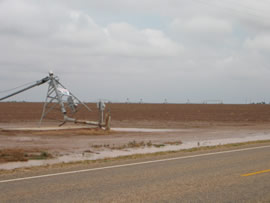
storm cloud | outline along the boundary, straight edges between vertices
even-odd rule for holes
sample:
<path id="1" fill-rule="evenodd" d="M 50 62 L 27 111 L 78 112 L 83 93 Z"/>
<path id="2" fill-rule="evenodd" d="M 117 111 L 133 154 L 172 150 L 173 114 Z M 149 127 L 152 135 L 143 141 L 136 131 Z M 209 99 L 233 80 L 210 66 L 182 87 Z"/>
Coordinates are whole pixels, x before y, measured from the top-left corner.
<path id="1" fill-rule="evenodd" d="M 163 1 L 159 0 L 135 1 L 120 0 L 110 1 L 83 0 L 71 1 L 0 0 L 0 97 L 9 94 L 5 90 L 46 77 L 48 70 L 53 70 L 67 87 L 80 98 L 85 101 L 95 101 L 102 99 L 118 102 L 124 102 L 128 97 L 130 101 L 137 102 L 141 99 L 146 102 L 163 102 L 166 98 L 168 102 L 201 102 L 207 100 L 221 100 L 225 103 L 237 103 L 270 101 L 268 93 L 270 66 L 269 68 L 270 40 L 270 5 L 268 1 L 264 0 L 257 2 L 249 0 L 234 1 L 230 0 L 221 1 L 213 0 L 209 1 L 203 0 L 181 1 L 173 0 Z M 10 99 L 11 100 L 42 101 L 45 97 L 47 86 L 36 88 Z"/>

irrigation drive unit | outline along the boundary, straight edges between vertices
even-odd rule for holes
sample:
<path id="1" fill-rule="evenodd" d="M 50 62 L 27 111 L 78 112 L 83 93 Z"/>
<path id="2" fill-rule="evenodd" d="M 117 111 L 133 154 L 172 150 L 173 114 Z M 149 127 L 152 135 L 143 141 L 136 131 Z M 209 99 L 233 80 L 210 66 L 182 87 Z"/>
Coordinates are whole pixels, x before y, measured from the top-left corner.
<path id="1" fill-rule="evenodd" d="M 109 114 L 106 114 L 104 123 L 104 115 L 105 104 L 101 100 L 98 104 L 99 111 L 100 113 L 100 117 L 99 121 L 78 120 L 67 115 L 67 107 L 73 116 L 78 110 L 78 106 L 79 104 L 85 108 L 86 110 L 91 111 L 89 107 L 81 101 L 73 94 L 66 88 L 61 84 L 58 77 L 54 75 L 52 71 L 50 71 L 48 76 L 40 80 L 29 86 L 2 98 L 0 98 L 0 102 L 1 101 L 8 98 L 18 94 L 34 87 L 47 83 L 49 84 L 47 94 L 42 113 L 40 121 L 40 124 L 47 114 L 53 110 L 56 106 L 60 105 L 61 112 L 63 115 L 63 122 L 59 125 L 61 126 L 68 122 L 91 125 L 97 126 L 101 128 L 110 129 L 110 122 L 111 118 Z"/>

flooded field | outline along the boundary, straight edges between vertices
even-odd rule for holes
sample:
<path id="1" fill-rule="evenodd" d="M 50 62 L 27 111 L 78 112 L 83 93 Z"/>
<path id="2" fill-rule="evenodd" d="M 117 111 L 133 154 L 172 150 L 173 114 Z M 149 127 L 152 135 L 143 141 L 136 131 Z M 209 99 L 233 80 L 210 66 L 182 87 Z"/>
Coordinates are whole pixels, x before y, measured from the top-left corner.
<path id="1" fill-rule="evenodd" d="M 39 157 L 43 160 L 33 160 L 28 157 L 25 161 L 16 162 L 11 159 L 3 159 L 0 163 L 0 169 L 11 169 L 23 167 L 37 166 L 65 162 L 71 162 L 85 160 L 92 160 L 136 154 L 141 154 L 195 148 L 193 147 L 211 146 L 252 141 L 265 140 L 270 140 L 270 105 L 228 105 L 218 104 L 214 105 L 192 104 L 109 104 L 112 116 L 112 131 L 105 131 L 85 126 L 70 124 L 59 127 L 59 122 L 53 121 L 45 121 L 39 128 L 38 123 L 42 107 L 42 103 L 11 103 L 0 103 L 0 108 L 1 112 L 0 119 L 0 150 L 6 150 L 14 153 L 47 154 L 51 156 L 45 157 Z M 97 112 L 93 112 L 88 119 L 93 120 L 98 118 Z M 77 115 L 83 119 L 88 117 L 83 113 Z M 91 108 L 95 109 L 92 104 L 88 104 Z"/>
<path id="2" fill-rule="evenodd" d="M 46 137 L 46 142 L 40 137 L 33 137 L 29 136 L 19 137 L 9 137 L 10 142 L 15 142 L 13 141 L 24 143 L 25 147 L 29 147 L 29 143 L 35 143 L 35 147 L 42 145 L 46 147 L 51 146 L 51 149 L 47 148 L 48 151 L 55 155 L 55 158 L 46 160 L 33 160 L 16 162 L 0 163 L 0 170 L 7 170 L 24 167 L 41 166 L 50 164 L 74 162 L 86 160 L 93 160 L 138 154 L 143 154 L 159 152 L 172 151 L 208 146 L 213 146 L 236 143 L 264 140 L 270 140 L 270 129 L 259 132 L 248 130 L 231 130 L 225 129 L 205 130 L 198 129 L 194 130 L 188 129 L 181 130 L 169 129 L 151 129 L 133 128 L 128 130 L 128 128 L 116 128 L 117 132 L 112 135 L 98 136 L 79 136 L 80 143 L 77 136 L 67 138 L 74 143 L 72 145 L 68 142 L 64 142 L 65 137 L 58 136 L 58 142 L 62 143 L 61 148 L 58 153 L 56 148 L 59 144 L 53 147 L 53 140 L 51 140 Z M 86 142 L 86 145 L 81 144 Z M 126 132 L 123 134 L 120 132 Z"/>

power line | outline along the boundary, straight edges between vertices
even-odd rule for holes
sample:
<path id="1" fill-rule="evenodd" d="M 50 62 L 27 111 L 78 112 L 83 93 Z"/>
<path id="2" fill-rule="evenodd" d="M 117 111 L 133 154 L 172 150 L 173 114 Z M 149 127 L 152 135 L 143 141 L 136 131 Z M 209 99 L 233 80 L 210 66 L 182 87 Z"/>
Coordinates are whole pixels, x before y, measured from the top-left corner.
<path id="1" fill-rule="evenodd" d="M 9 89 L 0 91 L 1 95 L 3 93 L 9 92 L 15 90 L 19 88 L 21 88 L 28 85 L 33 84 L 36 82 L 34 81 L 32 82 L 30 82 L 16 87 Z"/>

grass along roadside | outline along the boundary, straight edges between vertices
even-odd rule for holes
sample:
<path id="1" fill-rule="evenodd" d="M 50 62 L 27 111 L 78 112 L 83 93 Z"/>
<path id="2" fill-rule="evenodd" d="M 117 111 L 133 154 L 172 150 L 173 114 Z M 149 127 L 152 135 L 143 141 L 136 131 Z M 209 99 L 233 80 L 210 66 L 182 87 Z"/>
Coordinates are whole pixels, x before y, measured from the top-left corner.
<path id="1" fill-rule="evenodd" d="M 95 160 L 88 160 L 76 162 L 73 162 L 74 164 L 79 163 L 99 163 L 117 160 L 135 159 L 142 158 L 143 158 L 166 155 L 174 154 L 179 153 L 202 152 L 204 152 L 214 150 L 219 151 L 229 149 L 237 148 L 245 146 L 254 145 L 266 144 L 270 144 L 270 140 L 261 140 L 259 141 L 253 141 L 238 143 L 234 143 L 222 145 L 209 146 L 193 147 L 195 148 L 177 150 L 173 151 L 165 151 L 152 153 L 144 154 L 136 154 L 124 156 L 121 156 L 113 158 L 107 158 Z M 71 163 L 66 163 L 69 164 L 73 164 Z"/>
<path id="2" fill-rule="evenodd" d="M 203 153 L 223 151 L 228 150 L 237 149 L 245 147 L 258 146 L 262 146 L 270 144 L 270 140 L 262 140 L 260 141 L 254 141 L 239 143 L 235 143 L 222 145 L 210 146 L 196 147 L 188 149 L 173 151 L 158 152 L 146 154 L 136 154 L 124 156 L 121 156 L 113 158 L 107 158 L 95 160 L 88 160 L 80 161 L 65 163 L 59 163 L 50 165 L 21 168 L 14 169 L 10 170 L 0 170 L 0 175 L 5 174 L 10 174 L 18 172 L 27 172 L 43 170 L 52 169 L 58 170 L 64 168 L 68 169 L 73 169 L 78 167 L 82 167 L 87 165 L 93 167 L 101 166 L 106 165 L 112 165 L 116 163 L 127 163 L 131 162 L 135 160 L 141 160 L 145 161 L 155 159 L 166 158 L 176 156 L 184 156 L 188 154 L 198 154 Z"/>
<path id="3" fill-rule="evenodd" d="M 157 148 L 166 146 L 167 145 L 178 145 L 182 144 L 182 141 L 176 141 L 161 143 L 152 143 L 152 141 L 150 140 L 146 142 L 144 141 L 138 141 L 134 140 L 127 143 L 128 144 L 119 145 L 111 144 L 113 145 L 108 144 L 100 145 L 91 145 L 92 148 L 96 149 L 103 148 L 107 148 L 113 150 L 120 150 L 132 148 L 136 148 L 151 147 L 157 147 Z"/>
<path id="4" fill-rule="evenodd" d="M 30 150 L 18 149 L 4 149 L 0 150 L 0 164 L 3 163 L 21 161 L 36 160 L 40 160 L 52 158 L 54 157 L 49 153 L 45 151 Z"/>

